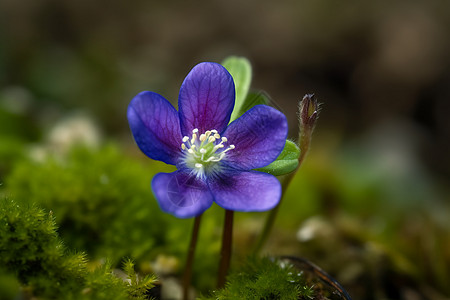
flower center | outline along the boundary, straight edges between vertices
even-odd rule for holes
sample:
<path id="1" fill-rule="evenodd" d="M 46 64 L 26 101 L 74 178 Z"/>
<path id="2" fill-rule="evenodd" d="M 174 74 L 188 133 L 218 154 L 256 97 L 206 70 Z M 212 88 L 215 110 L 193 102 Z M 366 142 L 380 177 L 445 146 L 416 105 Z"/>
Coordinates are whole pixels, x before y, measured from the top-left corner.
<path id="1" fill-rule="evenodd" d="M 232 150 L 236 147 L 231 144 L 225 149 L 225 145 L 228 141 L 226 137 L 221 137 L 216 130 L 209 130 L 199 135 L 197 128 L 192 131 L 192 137 L 185 136 L 183 137 L 181 147 L 184 154 L 185 154 L 184 161 L 187 167 L 193 171 L 197 177 L 205 177 L 207 173 L 214 173 L 218 171 L 219 165 L 217 163 L 223 159 L 228 151 Z"/>

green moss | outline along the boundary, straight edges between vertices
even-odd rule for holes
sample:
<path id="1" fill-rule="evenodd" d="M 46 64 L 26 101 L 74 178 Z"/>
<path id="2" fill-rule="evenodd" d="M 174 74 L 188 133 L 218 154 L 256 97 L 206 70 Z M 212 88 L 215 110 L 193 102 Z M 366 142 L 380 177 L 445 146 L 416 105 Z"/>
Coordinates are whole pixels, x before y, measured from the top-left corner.
<path id="1" fill-rule="evenodd" d="M 9 273 L 1 267 L 0 268 L 0 289 L 1 293 L 2 293 L 0 298 L 4 300 L 10 300 L 15 299 L 19 292 L 20 286 L 18 280 L 14 274 Z"/>
<path id="2" fill-rule="evenodd" d="M 49 158 L 44 163 L 25 160 L 18 163 L 5 183 L 7 190 L 21 203 L 36 203 L 44 208 L 55 212 L 61 235 L 70 247 L 86 251 L 94 258 L 108 257 L 116 264 L 126 256 L 140 258 L 149 253 L 155 244 L 159 244 L 165 239 L 164 232 L 159 229 L 167 222 L 152 195 L 150 187 L 152 172 L 142 166 L 141 162 L 127 158 L 115 147 L 110 145 L 99 150 L 91 150 L 84 148 L 76 148 L 66 157 L 62 159 Z"/>
<path id="3" fill-rule="evenodd" d="M 0 270 L 4 270 L 3 274 L 11 281 L 15 279 L 23 285 L 25 293 L 44 299 L 144 299 L 145 290 L 150 288 L 155 280 L 155 277 L 146 277 L 145 280 L 128 284 L 123 280 L 112 275 L 110 264 L 106 264 L 92 271 L 88 270 L 85 253 L 73 253 L 67 250 L 56 231 L 56 224 L 52 213 L 46 213 L 35 205 L 26 206 L 9 199 L 1 199 L 0 204 Z M 129 278 L 136 278 L 133 265 L 128 264 L 125 270 Z"/>
<path id="4" fill-rule="evenodd" d="M 128 293 L 131 299 L 137 299 L 135 300 L 145 299 L 145 293 L 154 286 L 154 282 L 158 279 L 153 275 L 148 275 L 144 277 L 140 278 L 135 272 L 134 268 L 135 264 L 133 260 L 129 259 L 126 259 L 123 264 L 123 269 L 127 275 L 127 278 L 129 282 L 128 289 Z"/>
<path id="5" fill-rule="evenodd" d="M 313 291 L 311 287 L 307 286 L 303 274 L 290 265 L 283 264 L 269 258 L 258 258 L 252 257 L 241 268 L 233 272 L 227 279 L 227 283 L 225 288 L 214 292 L 212 296 L 202 299 L 207 300 L 214 299 L 218 300 L 233 299 L 259 300 L 264 299 L 268 300 L 271 299 L 295 300 L 302 299 L 313 299 Z"/>
<path id="6" fill-rule="evenodd" d="M 0 185 L 3 181 L 6 175 L 8 175 L 12 168 L 15 162 L 16 162 L 24 157 L 24 146 L 25 142 L 19 138 L 16 137 L 0 136 Z"/>

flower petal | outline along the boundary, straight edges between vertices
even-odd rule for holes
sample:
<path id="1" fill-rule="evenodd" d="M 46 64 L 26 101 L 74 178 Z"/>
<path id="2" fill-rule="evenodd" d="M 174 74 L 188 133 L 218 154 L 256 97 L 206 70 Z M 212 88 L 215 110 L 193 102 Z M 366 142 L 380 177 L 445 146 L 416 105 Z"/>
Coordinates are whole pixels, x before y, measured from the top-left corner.
<path id="1" fill-rule="evenodd" d="M 180 146 L 182 138 L 180 128 L 178 114 L 175 108 L 163 97 L 157 93 L 149 92 L 142 92 L 134 97 L 128 107 L 127 116 L 132 133 L 137 144 L 143 153 L 153 159 L 162 161 L 168 164 L 175 165 L 181 152 Z"/>
<path id="2" fill-rule="evenodd" d="M 264 167 L 274 161 L 279 155 L 283 149 L 285 144 L 288 130 L 288 126 L 286 118 L 282 113 L 275 109 L 264 105 L 255 106 L 229 125 L 225 132 L 222 135 L 228 139 L 228 144 L 232 144 L 236 147 L 227 153 L 223 162 L 236 169 L 247 170 Z"/>
<path id="3" fill-rule="evenodd" d="M 235 96 L 235 90 L 233 78 L 227 70 L 221 65 L 216 63 L 204 62 L 195 66 L 186 77 L 180 89 L 178 106 L 179 110 L 182 134 L 190 136 L 193 129 L 197 128 L 202 133 L 208 130 L 216 129 L 219 133 L 225 129 L 229 121 L 234 106 Z"/>
<path id="4" fill-rule="evenodd" d="M 213 197 L 207 185 L 202 180 L 197 180 L 195 176 L 191 176 L 181 171 L 176 171 L 172 173 L 159 173 L 155 175 L 152 181 L 152 188 L 156 198 L 162 210 L 179 218 L 190 218 L 201 214 L 213 204 Z"/>
<path id="5" fill-rule="evenodd" d="M 214 201 L 220 206 L 229 210 L 245 212 L 254 211 L 263 211 L 270 210 L 278 204 L 281 196 L 281 186 L 278 180 L 272 175 L 266 173 L 253 171 L 244 172 L 229 174 L 229 176 L 215 179 L 209 182 L 209 186 L 214 197 Z"/>

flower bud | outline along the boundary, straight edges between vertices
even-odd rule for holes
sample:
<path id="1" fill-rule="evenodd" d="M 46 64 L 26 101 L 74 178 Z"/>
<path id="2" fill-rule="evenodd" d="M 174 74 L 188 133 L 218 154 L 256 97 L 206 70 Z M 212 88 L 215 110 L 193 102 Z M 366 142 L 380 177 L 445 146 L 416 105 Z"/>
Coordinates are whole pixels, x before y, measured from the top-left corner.
<path id="1" fill-rule="evenodd" d="M 306 94 L 303 98 L 299 103 L 299 120 L 300 130 L 308 130 L 312 131 L 316 123 L 319 111 L 319 104 L 315 98 L 314 94 Z"/>
<path id="2" fill-rule="evenodd" d="M 303 98 L 298 105 L 298 111 L 299 133 L 299 146 L 301 153 L 299 161 L 303 160 L 304 157 L 310 146 L 311 138 L 318 116 L 320 108 L 319 104 L 315 98 L 314 94 L 306 94 Z"/>

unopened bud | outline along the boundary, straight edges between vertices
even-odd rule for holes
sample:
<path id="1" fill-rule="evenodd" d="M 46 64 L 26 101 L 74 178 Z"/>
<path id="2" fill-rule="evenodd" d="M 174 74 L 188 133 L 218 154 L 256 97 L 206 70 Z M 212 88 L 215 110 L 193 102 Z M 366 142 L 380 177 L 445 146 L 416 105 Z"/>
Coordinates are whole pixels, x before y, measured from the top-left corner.
<path id="1" fill-rule="evenodd" d="M 319 112 L 319 104 L 315 98 L 314 94 L 306 94 L 303 98 L 299 103 L 299 119 L 300 130 L 313 130 L 317 120 Z"/>
<path id="2" fill-rule="evenodd" d="M 317 120 L 320 108 L 318 103 L 313 94 L 306 94 L 303 98 L 299 103 L 298 108 L 299 134 L 299 140 L 298 142 L 301 153 L 299 159 L 299 163 L 303 160 L 309 148 L 311 141 L 312 134 Z"/>

